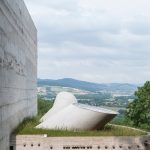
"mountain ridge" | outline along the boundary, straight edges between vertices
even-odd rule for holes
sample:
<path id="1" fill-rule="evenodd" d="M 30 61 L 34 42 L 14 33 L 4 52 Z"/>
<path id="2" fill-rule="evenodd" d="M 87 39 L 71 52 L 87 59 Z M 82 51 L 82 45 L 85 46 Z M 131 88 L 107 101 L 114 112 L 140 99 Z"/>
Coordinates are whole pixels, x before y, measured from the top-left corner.
<path id="1" fill-rule="evenodd" d="M 103 90 L 110 91 L 114 91 L 118 90 L 125 91 L 135 91 L 137 89 L 137 85 L 128 83 L 96 83 L 85 81 L 78 80 L 70 78 L 62 78 L 64 79 L 59 79 L 55 80 L 51 79 L 38 79 L 38 86 L 48 85 L 49 86 L 61 86 L 75 88 L 84 90 L 93 91 L 99 91 Z"/>

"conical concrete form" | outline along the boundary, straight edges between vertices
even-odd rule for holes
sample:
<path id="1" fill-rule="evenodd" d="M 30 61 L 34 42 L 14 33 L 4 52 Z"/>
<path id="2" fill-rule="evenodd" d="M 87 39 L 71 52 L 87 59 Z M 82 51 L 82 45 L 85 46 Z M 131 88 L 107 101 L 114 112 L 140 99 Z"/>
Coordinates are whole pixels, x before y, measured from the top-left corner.
<path id="1" fill-rule="evenodd" d="M 111 120 L 118 114 L 117 112 L 102 108 L 93 106 L 85 105 L 77 103 L 77 101 L 75 97 L 70 93 L 66 92 L 63 92 L 57 95 L 53 108 L 48 111 L 48 113 L 43 116 L 41 120 L 42 121 L 44 121 L 36 127 L 38 128 L 53 129 L 58 129 L 77 130 L 93 130 L 102 128 Z"/>
<path id="2" fill-rule="evenodd" d="M 58 94 L 54 102 L 54 104 L 52 108 L 39 120 L 42 122 L 46 120 L 51 117 L 51 116 L 55 114 L 61 110 L 62 110 L 71 104 L 76 103 L 77 103 L 77 100 L 74 95 L 68 92 L 62 92 Z"/>

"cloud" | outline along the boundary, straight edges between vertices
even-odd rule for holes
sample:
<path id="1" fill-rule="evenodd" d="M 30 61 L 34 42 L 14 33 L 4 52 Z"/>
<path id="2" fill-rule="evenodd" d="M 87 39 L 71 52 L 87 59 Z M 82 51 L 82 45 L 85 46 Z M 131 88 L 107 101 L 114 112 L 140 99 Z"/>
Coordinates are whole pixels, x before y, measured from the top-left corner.
<path id="1" fill-rule="evenodd" d="M 125 0 L 104 0 L 106 1 L 98 0 L 57 0 L 53 1 L 45 0 L 25 0 L 32 17 L 33 18 L 38 30 L 39 47 L 38 70 L 38 77 L 43 78 L 56 78 L 70 77 L 89 81 L 98 82 L 143 82 L 150 79 L 150 61 L 149 57 L 150 53 L 149 46 L 150 48 L 150 2 L 147 0 L 139 0 L 135 1 Z"/>

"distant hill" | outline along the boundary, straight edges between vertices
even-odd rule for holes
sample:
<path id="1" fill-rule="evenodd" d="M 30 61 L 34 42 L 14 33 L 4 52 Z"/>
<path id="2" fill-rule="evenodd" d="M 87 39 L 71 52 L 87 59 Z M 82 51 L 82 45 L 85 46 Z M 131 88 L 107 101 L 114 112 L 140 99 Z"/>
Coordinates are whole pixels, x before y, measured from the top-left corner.
<path id="1" fill-rule="evenodd" d="M 38 79 L 38 86 L 42 86 L 46 85 L 51 86 L 59 86 L 75 88 L 85 90 L 92 91 L 92 92 L 105 90 L 108 91 L 122 91 L 126 92 L 131 91 L 135 91 L 137 89 L 137 85 L 125 83 L 115 83 L 105 84 L 101 84 L 89 82 L 77 80 L 70 78 L 66 78 L 62 79 L 55 80 L 47 79 Z"/>

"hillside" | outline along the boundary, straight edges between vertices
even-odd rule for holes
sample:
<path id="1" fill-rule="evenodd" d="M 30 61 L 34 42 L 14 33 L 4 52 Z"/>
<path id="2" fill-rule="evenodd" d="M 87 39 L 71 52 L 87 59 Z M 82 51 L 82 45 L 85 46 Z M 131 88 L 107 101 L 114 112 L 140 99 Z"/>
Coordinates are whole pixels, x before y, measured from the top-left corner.
<path id="1" fill-rule="evenodd" d="M 38 79 L 38 86 L 48 85 L 49 86 L 58 86 L 69 87 L 78 89 L 85 90 L 93 92 L 100 91 L 111 91 L 115 92 L 113 91 L 129 92 L 133 92 L 137 89 L 137 85 L 125 83 L 119 83 L 101 84 L 89 82 L 77 80 L 69 78 L 66 78 L 62 79 L 55 80 L 47 79 Z"/>

